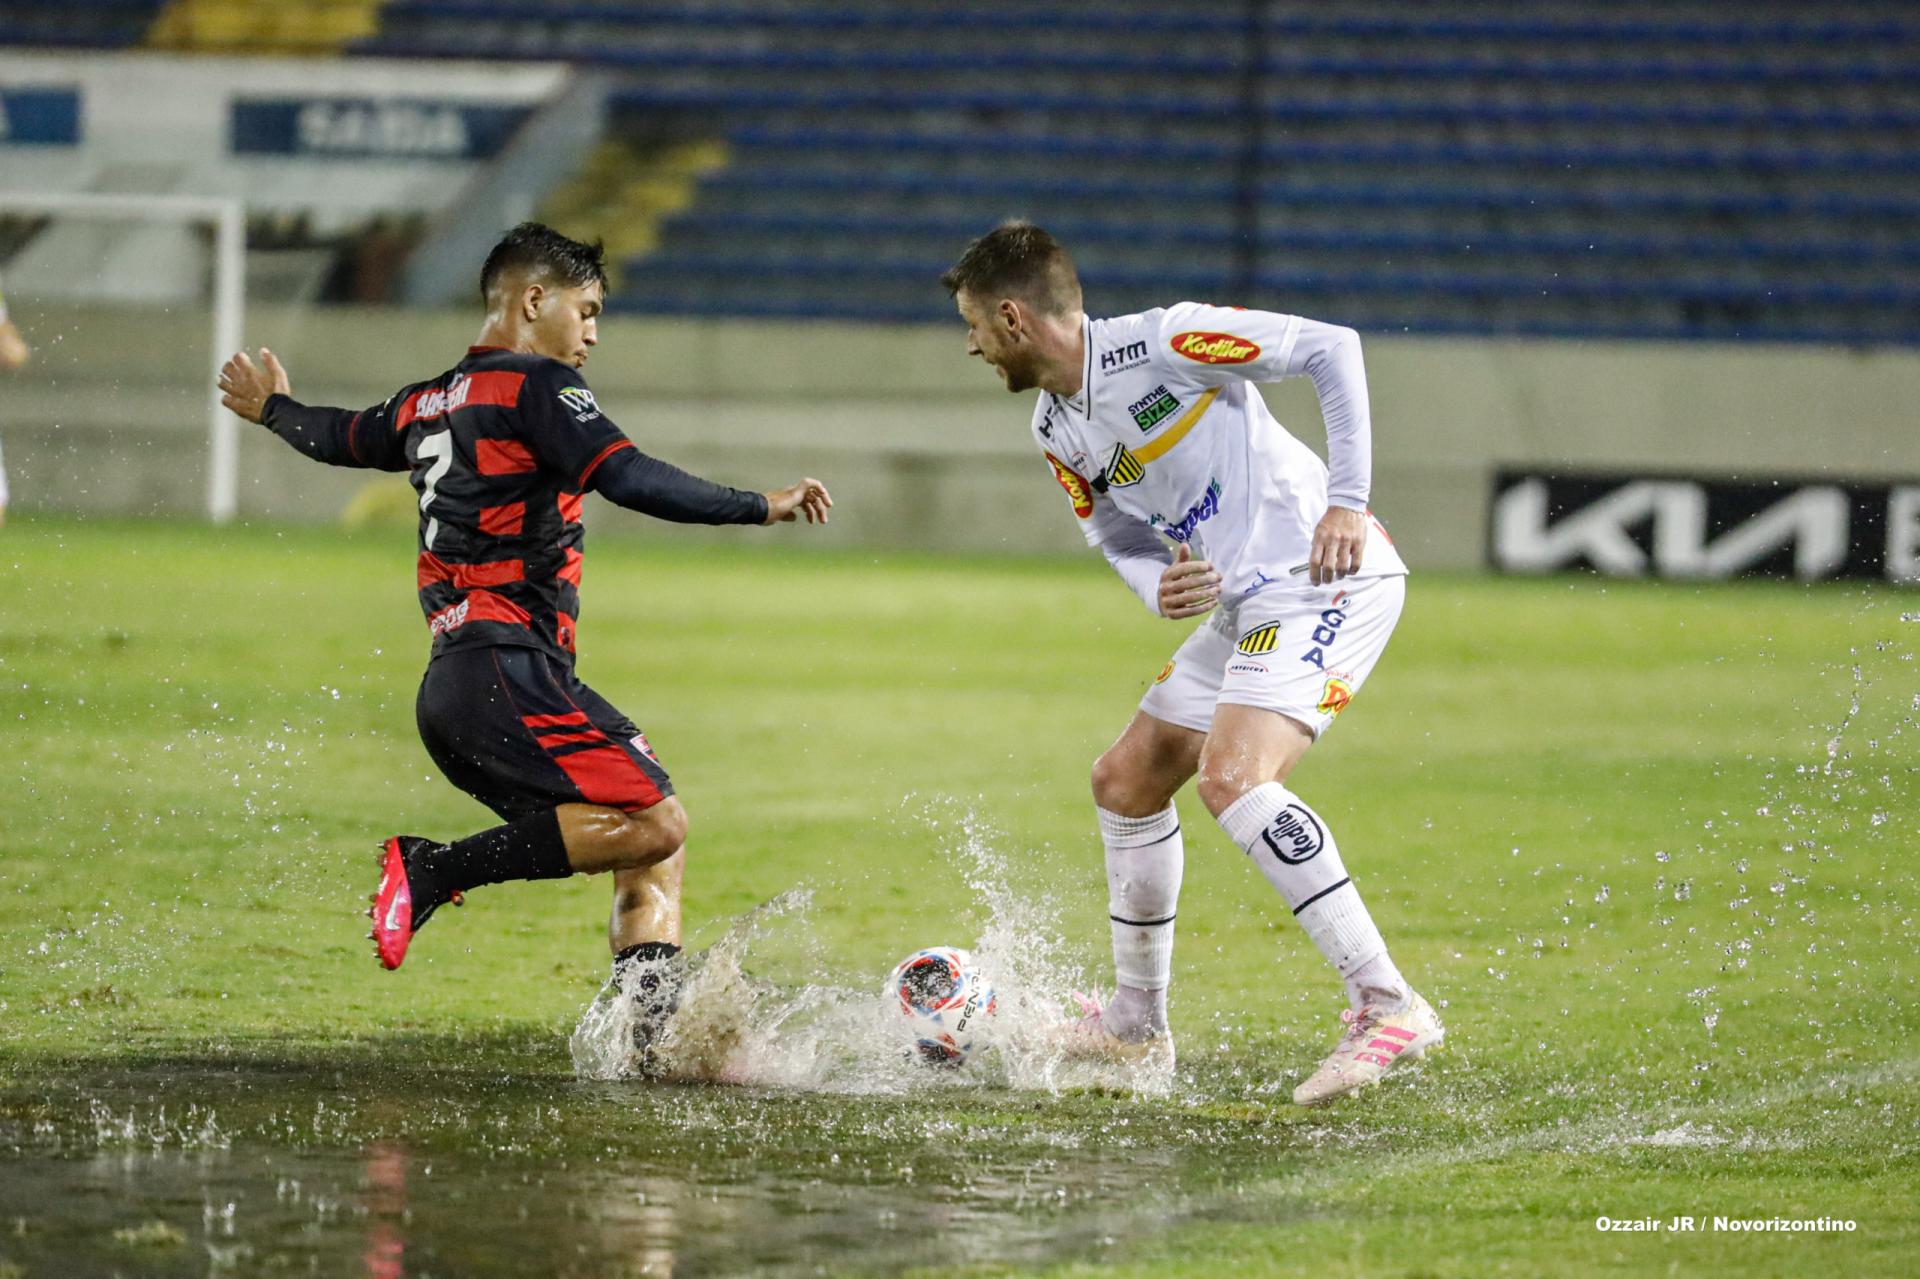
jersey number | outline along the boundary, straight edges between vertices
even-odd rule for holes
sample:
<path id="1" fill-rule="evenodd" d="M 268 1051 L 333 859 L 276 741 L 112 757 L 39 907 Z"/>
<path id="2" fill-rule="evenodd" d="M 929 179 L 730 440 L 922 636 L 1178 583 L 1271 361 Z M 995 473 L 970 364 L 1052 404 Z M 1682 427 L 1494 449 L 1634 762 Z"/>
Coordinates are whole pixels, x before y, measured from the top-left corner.
<path id="1" fill-rule="evenodd" d="M 418 448 L 418 456 L 435 459 L 426 474 L 419 505 L 424 515 L 436 497 L 436 486 L 451 467 L 454 455 L 452 434 L 450 430 L 423 436 Z M 433 550 L 438 529 L 437 518 L 430 516 L 423 540 L 426 549 Z"/>

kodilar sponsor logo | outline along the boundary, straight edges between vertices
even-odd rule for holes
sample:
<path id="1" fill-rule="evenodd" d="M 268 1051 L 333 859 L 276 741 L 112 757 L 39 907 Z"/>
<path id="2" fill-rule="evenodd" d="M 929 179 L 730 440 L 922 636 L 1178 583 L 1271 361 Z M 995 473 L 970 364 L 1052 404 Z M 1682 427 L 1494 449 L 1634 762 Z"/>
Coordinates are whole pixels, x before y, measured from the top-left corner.
<path id="1" fill-rule="evenodd" d="M 1159 385 L 1143 397 L 1128 406 L 1128 411 L 1143 432 L 1149 432 L 1157 425 L 1178 412 L 1181 406 L 1178 398 L 1172 395 L 1165 385 Z"/>
<path id="2" fill-rule="evenodd" d="M 1171 350 L 1185 358 L 1207 364 L 1241 364 L 1250 362 L 1260 355 L 1261 349 L 1257 344 L 1235 335 L 1215 332 L 1190 331 L 1175 335 L 1170 342 Z"/>
<path id="3" fill-rule="evenodd" d="M 1045 455 L 1053 467 L 1056 478 L 1071 500 L 1076 515 L 1082 519 L 1090 518 L 1093 510 L 1092 497 L 1083 478 L 1048 451 Z"/>

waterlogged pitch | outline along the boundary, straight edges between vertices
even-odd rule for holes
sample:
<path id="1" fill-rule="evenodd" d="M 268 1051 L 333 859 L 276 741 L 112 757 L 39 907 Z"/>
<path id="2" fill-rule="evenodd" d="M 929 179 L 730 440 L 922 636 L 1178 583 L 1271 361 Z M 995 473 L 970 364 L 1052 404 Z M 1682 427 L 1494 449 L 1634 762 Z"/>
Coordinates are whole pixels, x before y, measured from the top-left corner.
<path id="1" fill-rule="evenodd" d="M 990 1053 L 959 1071 L 925 1071 L 867 1046 L 874 990 L 897 957 L 935 938 L 989 958 L 1011 1023 L 1067 1009 L 1067 985 L 1106 973 L 1105 893 L 1085 774 L 1183 631 L 1144 615 L 1096 562 L 792 554 L 750 531 L 721 551 L 600 538 L 589 569 L 581 673 L 642 722 L 690 808 L 689 930 L 745 1010 L 724 1037 L 732 1086 L 602 1080 L 588 1010 L 605 974 L 605 880 L 489 887 L 433 920 L 399 974 L 381 973 L 362 938 L 374 840 L 398 829 L 453 836 L 487 818 L 434 774 L 412 731 L 412 698 L 425 651 L 406 534 L 23 520 L 0 536 L 0 1274 L 648 1274 L 982 1272 L 1356 1275 L 1905 1273 L 1920 1243 L 1914 932 L 1920 909 L 1920 597 L 1865 587 L 1664 587 L 1416 576 L 1394 647 L 1293 783 L 1332 824 L 1401 965 L 1447 1018 L 1450 1050 L 1370 1096 L 1309 1114 L 1287 1098 L 1337 1034 L 1338 989 L 1259 876 L 1183 795 L 1189 846 L 1172 1012 L 1183 1060 L 1172 1086 L 1140 1093 L 1080 1088 L 1042 1060 Z M 1852 1222 L 1824 1231 L 1717 1229 L 1715 1219 Z"/>

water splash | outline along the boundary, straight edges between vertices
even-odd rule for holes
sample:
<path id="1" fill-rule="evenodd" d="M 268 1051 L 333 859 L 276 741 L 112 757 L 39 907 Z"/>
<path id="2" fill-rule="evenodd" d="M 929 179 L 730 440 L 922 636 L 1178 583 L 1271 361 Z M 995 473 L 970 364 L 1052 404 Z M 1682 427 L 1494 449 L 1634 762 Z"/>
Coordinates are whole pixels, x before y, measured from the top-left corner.
<path id="1" fill-rule="evenodd" d="M 654 1052 L 651 1077 L 858 1094 L 884 1094 L 983 1086 L 1054 1091 L 1072 1087 L 1163 1094 L 1172 1084 L 1171 1076 L 1063 1060 L 1057 1036 L 1070 992 L 1087 983 L 1058 926 L 1060 908 L 1049 893 L 1014 883 L 1005 837 L 971 807 L 948 798 L 909 804 L 904 821 L 939 846 L 927 865 L 960 867 L 968 899 L 986 918 L 970 946 L 955 937 L 900 937 L 902 955 L 927 945 L 954 944 L 969 950 L 998 997 L 986 1047 L 959 1069 L 930 1068 L 912 1051 L 910 1038 L 879 989 L 894 956 L 868 974 L 815 971 L 776 985 L 756 972 L 792 973 L 785 956 L 824 953 L 812 937 L 811 890 L 794 889 L 735 919 L 720 939 L 692 956 L 678 1009 Z M 597 1080 L 627 1079 L 643 1073 L 633 1043 L 634 1005 L 609 983 L 583 1015 L 570 1041 L 577 1076 Z"/>

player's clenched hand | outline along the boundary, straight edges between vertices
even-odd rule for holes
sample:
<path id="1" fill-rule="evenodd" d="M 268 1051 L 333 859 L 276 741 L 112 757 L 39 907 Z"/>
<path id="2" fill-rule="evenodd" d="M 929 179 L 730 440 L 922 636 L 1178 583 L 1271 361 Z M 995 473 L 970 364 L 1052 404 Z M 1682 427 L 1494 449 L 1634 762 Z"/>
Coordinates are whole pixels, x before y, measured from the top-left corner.
<path id="1" fill-rule="evenodd" d="M 262 422 L 265 402 L 274 394 L 290 395 L 290 383 L 285 369 L 270 350 L 261 348 L 262 367 L 256 366 L 245 351 L 234 354 L 222 368 L 217 380 L 224 406 L 247 420 L 258 424 Z"/>
<path id="2" fill-rule="evenodd" d="M 764 494 L 769 506 L 765 524 L 784 521 L 792 522 L 802 513 L 808 522 L 823 524 L 829 521 L 827 513 L 833 502 L 825 486 L 815 479 L 806 478 L 791 486 Z"/>
<path id="3" fill-rule="evenodd" d="M 1309 563 L 1309 578 L 1314 585 L 1327 584 L 1358 571 L 1367 536 L 1367 518 L 1362 512 L 1340 507 L 1330 507 L 1315 529 Z"/>
<path id="4" fill-rule="evenodd" d="M 1218 603 L 1222 579 L 1209 561 L 1193 559 L 1191 547 L 1183 542 L 1178 548 L 1176 559 L 1162 573 L 1159 585 L 1158 599 L 1162 616 L 1171 619 L 1180 619 L 1198 616 L 1212 609 Z"/>

